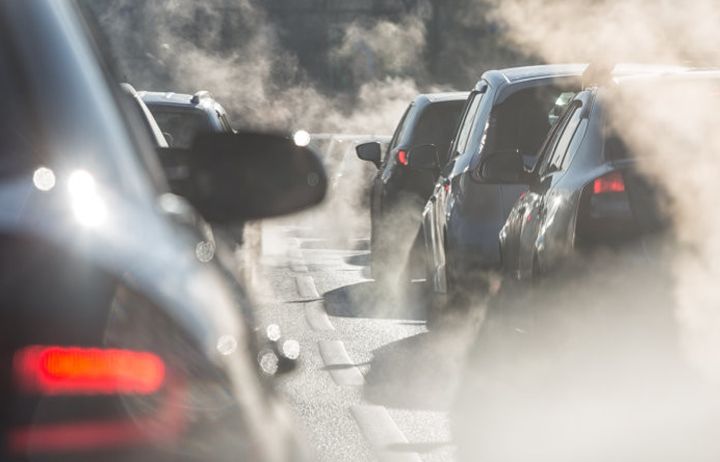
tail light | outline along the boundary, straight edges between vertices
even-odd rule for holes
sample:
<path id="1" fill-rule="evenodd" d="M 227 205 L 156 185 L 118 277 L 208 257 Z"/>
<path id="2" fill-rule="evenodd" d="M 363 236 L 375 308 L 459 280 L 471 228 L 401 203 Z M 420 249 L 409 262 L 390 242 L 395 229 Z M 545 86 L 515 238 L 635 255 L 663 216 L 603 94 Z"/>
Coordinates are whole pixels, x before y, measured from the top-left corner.
<path id="1" fill-rule="evenodd" d="M 594 180 L 593 187 L 593 194 L 595 195 L 609 193 L 616 193 L 625 192 L 625 182 L 622 173 L 618 171 L 614 171 Z"/>
<path id="2" fill-rule="evenodd" d="M 405 166 L 409 165 L 408 164 L 408 154 L 406 150 L 398 150 L 397 153 L 397 159 L 399 163 Z"/>
<path id="3" fill-rule="evenodd" d="M 15 356 L 13 364 L 15 380 L 22 391 L 46 395 L 69 394 L 152 394 L 160 389 L 165 379 L 165 365 L 162 359 L 153 353 L 114 349 L 105 349 L 49 346 L 31 346 L 18 351 Z"/>
<path id="4" fill-rule="evenodd" d="M 69 453 L 177 442 L 188 424 L 185 407 L 180 404 L 186 399 L 187 391 L 186 381 L 174 374 L 169 374 L 162 358 L 154 353 L 133 350 L 48 346 L 29 346 L 15 352 L 12 365 L 13 379 L 20 392 L 29 395 L 39 395 L 46 399 L 73 399 L 80 404 L 84 399 L 103 400 L 118 397 L 141 400 L 141 411 L 132 415 L 105 414 L 108 408 L 100 406 L 97 415 L 88 415 L 79 420 L 73 416 L 72 410 L 56 415 L 48 420 L 15 426 L 7 433 L 7 444 L 10 451 L 16 454 L 39 453 Z"/>

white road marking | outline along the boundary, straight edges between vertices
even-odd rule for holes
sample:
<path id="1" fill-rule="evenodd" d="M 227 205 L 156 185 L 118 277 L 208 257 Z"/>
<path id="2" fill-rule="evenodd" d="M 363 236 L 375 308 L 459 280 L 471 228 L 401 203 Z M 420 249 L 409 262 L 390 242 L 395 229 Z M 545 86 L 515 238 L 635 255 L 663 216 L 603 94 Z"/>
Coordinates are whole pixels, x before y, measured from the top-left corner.
<path id="1" fill-rule="evenodd" d="M 362 386 L 364 383 L 364 376 L 354 364 L 348 354 L 342 341 L 323 341 L 319 342 L 319 351 L 324 363 L 336 384 L 343 386 Z"/>
<path id="2" fill-rule="evenodd" d="M 316 331 L 324 331 L 335 330 L 335 329 L 328 316 L 322 301 L 315 301 L 304 304 L 305 314 L 306 320 L 311 328 Z"/>
<path id="3" fill-rule="evenodd" d="M 380 462 L 420 462 L 421 458 L 414 452 L 403 452 L 400 447 L 408 444 L 408 440 L 397 426 L 385 407 L 376 405 L 361 405 L 351 407 L 351 412 L 365 437 Z"/>
<path id="4" fill-rule="evenodd" d="M 296 275 L 295 278 L 296 283 L 300 297 L 315 300 L 319 299 L 320 297 L 312 277 L 308 275 Z"/>

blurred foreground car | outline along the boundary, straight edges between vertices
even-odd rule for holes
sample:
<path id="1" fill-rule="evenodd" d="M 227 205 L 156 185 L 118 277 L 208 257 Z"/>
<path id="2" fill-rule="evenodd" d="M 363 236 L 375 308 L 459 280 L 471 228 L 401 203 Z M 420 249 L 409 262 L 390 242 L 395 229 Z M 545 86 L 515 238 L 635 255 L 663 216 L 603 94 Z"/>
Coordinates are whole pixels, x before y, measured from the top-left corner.
<path id="1" fill-rule="evenodd" d="M 245 321 L 239 304 L 247 303 L 221 271 L 210 248 L 179 222 L 192 206 L 170 193 L 141 119 L 118 109 L 123 96 L 99 64 L 98 45 L 86 32 L 92 28 L 72 1 L 37 0 L 0 2 L 0 87 L 5 109 L 0 117 L 0 266 L 0 355 L 0 392 L 1 460 L 111 460 L 134 461 L 185 460 L 303 460 L 305 453 L 287 413 L 258 367 L 259 358 L 268 374 L 284 364 L 276 349 L 261 348 Z M 252 134 L 202 136 L 193 145 L 184 186 L 189 201 L 202 214 L 219 222 L 289 213 L 321 201 L 326 187 L 323 169 L 314 154 L 279 136 Z"/>
<path id="2" fill-rule="evenodd" d="M 706 84 L 702 80 L 720 83 L 720 72 L 688 72 L 618 78 L 605 85 L 589 88 L 577 95 L 545 144 L 537 167 L 528 173 L 517 158 L 509 163 L 490 156 L 480 167 L 477 173 L 491 180 L 501 178 L 507 181 L 529 184 L 529 191 L 516 203 L 499 235 L 504 273 L 516 280 L 530 280 L 559 267 L 575 253 L 625 245 L 654 232 L 663 230 L 667 222 L 663 215 L 667 208 L 660 194 L 649 180 L 638 172 L 637 160 L 613 126 L 613 117 L 607 107 L 632 93 L 674 85 L 684 85 L 689 89 Z"/>
<path id="3" fill-rule="evenodd" d="M 359 158 L 373 163 L 379 170 L 375 178 L 371 195 L 371 269 L 373 278 L 377 280 L 397 279 L 405 274 L 408 257 L 412 260 L 423 252 L 418 246 L 422 241 L 417 240 L 422 208 L 430 195 L 438 172 L 437 166 L 445 164 L 452 136 L 468 94 L 463 92 L 420 95 L 412 102 L 398 124 L 390 144 L 383 158 L 380 143 L 372 142 L 358 145 L 356 149 Z M 429 161 L 413 160 L 414 155 L 427 157 L 428 150 L 432 157 Z"/>

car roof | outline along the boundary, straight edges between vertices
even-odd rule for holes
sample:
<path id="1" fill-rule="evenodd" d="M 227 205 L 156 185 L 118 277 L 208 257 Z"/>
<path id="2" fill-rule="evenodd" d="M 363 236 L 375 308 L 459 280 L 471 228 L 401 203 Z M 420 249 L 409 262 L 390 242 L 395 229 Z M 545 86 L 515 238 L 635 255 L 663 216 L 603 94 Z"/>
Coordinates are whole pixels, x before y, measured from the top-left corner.
<path id="1" fill-rule="evenodd" d="M 551 65 L 542 65 L 526 66 L 491 70 L 484 72 L 481 79 L 476 87 L 478 90 L 483 84 L 483 80 L 496 87 L 535 80 L 563 77 L 581 76 L 587 66 L 586 64 L 553 64 Z"/>
<path id="2" fill-rule="evenodd" d="M 138 91 L 137 94 L 146 104 L 153 106 L 161 105 L 168 106 L 181 107 L 212 108 L 216 108 L 218 104 L 207 91 L 199 91 L 193 95 L 181 93 L 169 92 Z"/>
<path id="3" fill-rule="evenodd" d="M 588 64 L 576 64 L 550 64 L 516 67 L 486 71 L 476 86 L 476 90 L 480 89 L 486 81 L 492 85 L 498 87 L 521 84 L 531 81 L 572 77 L 581 77 L 587 68 Z M 648 64 L 623 63 L 615 65 L 612 73 L 617 76 L 657 74 L 676 72 L 688 69 L 682 66 L 672 65 Z"/>
<path id="4" fill-rule="evenodd" d="M 466 92 L 449 92 L 433 93 L 421 94 L 417 96 L 415 101 L 418 103 L 422 102 L 431 103 L 437 103 L 459 101 L 465 101 L 469 95 L 469 92 L 465 91 Z"/>
<path id="5" fill-rule="evenodd" d="M 159 92 L 141 91 L 137 94 L 147 103 L 163 104 L 172 105 L 181 105 L 185 106 L 194 105 L 191 103 L 192 95 L 180 93 L 168 92 Z"/>
<path id="6" fill-rule="evenodd" d="M 720 79 L 720 69 L 716 68 L 711 68 L 707 69 L 683 69 L 661 73 L 655 73 L 635 74 L 616 76 L 613 79 L 613 84 L 621 86 L 628 84 L 640 83 L 644 82 L 651 83 L 659 81 L 683 81 L 706 80 L 711 80 Z"/>

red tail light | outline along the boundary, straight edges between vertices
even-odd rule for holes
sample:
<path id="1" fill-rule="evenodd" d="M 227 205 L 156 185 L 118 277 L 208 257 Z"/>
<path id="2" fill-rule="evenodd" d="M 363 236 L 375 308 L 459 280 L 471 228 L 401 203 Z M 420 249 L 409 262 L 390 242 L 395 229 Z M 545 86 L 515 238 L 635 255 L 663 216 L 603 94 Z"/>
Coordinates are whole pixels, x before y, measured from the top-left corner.
<path id="1" fill-rule="evenodd" d="M 625 184 L 621 172 L 616 171 L 605 175 L 599 178 L 595 179 L 593 186 L 593 194 L 600 194 L 618 192 L 625 192 Z"/>
<path id="2" fill-rule="evenodd" d="M 23 391 L 48 395 L 65 394 L 152 394 L 159 390 L 165 379 L 165 365 L 162 359 L 153 353 L 114 349 L 107 349 L 46 346 L 30 346 L 19 351 L 15 354 L 13 366 L 16 381 Z"/>
<path id="3" fill-rule="evenodd" d="M 409 165 L 408 164 L 408 158 L 407 151 L 403 150 L 398 150 L 397 153 L 397 158 L 399 163 L 405 166 Z"/>

